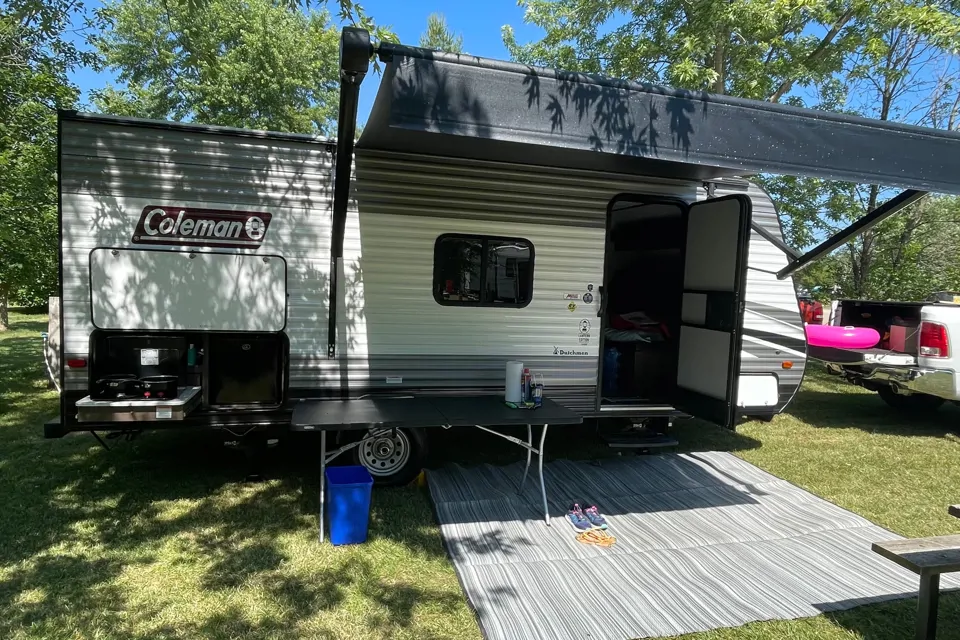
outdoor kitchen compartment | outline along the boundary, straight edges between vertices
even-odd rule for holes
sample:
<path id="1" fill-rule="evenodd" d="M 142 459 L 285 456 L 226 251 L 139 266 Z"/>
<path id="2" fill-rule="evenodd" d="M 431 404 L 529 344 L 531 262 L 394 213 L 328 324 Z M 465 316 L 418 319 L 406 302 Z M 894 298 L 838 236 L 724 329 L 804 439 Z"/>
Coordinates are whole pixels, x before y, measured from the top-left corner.
<path id="1" fill-rule="evenodd" d="M 210 335 L 208 339 L 207 364 L 208 368 L 206 381 L 207 403 L 213 407 L 236 406 L 251 406 L 274 407 L 282 404 L 286 391 L 285 373 L 289 347 L 285 334 L 218 333 Z"/>
<path id="2" fill-rule="evenodd" d="M 187 367 L 187 351 L 190 343 L 201 342 L 201 337 L 184 333 L 138 333 L 122 331 L 96 330 L 90 337 L 89 375 L 90 395 L 76 402 L 78 422 L 180 421 L 201 404 L 202 396 L 197 366 Z"/>

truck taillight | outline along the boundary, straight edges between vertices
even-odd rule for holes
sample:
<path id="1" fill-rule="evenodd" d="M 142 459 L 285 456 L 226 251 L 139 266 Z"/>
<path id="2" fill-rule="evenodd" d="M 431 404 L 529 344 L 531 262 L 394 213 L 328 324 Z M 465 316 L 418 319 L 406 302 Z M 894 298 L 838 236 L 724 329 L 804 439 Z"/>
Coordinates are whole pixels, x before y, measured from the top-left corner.
<path id="1" fill-rule="evenodd" d="M 946 326 L 938 323 L 924 321 L 921 324 L 919 340 L 919 355 L 926 357 L 935 357 L 944 358 L 949 357 L 949 345 Z"/>
<path id="2" fill-rule="evenodd" d="M 813 324 L 822 324 L 823 316 L 823 305 L 819 302 L 815 302 L 813 306 Z"/>

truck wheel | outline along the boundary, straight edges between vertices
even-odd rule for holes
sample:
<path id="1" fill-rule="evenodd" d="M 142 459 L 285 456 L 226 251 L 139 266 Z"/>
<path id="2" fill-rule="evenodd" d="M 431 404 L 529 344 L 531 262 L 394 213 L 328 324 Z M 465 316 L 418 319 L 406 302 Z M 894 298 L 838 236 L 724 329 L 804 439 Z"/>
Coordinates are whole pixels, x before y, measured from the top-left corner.
<path id="1" fill-rule="evenodd" d="M 941 398 L 929 395 L 916 393 L 908 395 L 898 394 L 892 388 L 884 386 L 877 390 L 880 397 L 891 407 L 898 411 L 906 413 L 930 413 L 937 410 L 945 401 Z"/>
<path id="2" fill-rule="evenodd" d="M 410 483 L 421 471 L 427 455 L 427 439 L 424 430 L 419 428 L 397 428 L 395 433 L 388 429 L 373 429 L 364 434 L 359 446 L 352 450 L 356 464 L 364 466 L 373 477 L 376 484 L 380 486 L 401 486 Z"/>

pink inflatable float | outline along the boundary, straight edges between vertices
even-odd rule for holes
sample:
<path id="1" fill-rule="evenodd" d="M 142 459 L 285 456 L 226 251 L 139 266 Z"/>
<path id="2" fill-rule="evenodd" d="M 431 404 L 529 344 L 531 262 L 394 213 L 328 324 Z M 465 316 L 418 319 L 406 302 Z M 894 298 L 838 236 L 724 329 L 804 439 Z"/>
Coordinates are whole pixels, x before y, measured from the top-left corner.
<path id="1" fill-rule="evenodd" d="M 815 346 L 852 349 L 865 349 L 874 347 L 880 341 L 880 334 L 874 329 L 849 326 L 816 325 L 806 324 L 805 329 L 808 345 Z"/>

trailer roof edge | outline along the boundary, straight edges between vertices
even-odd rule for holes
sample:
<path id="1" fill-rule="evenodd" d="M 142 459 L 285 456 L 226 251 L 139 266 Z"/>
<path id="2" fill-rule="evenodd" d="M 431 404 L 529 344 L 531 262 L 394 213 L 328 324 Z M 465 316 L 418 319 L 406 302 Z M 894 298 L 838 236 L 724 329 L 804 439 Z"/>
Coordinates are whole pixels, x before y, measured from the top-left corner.
<path id="1" fill-rule="evenodd" d="M 178 122 L 83 112 L 79 112 L 71 110 L 59 110 L 58 115 L 61 120 L 123 125 L 174 131 L 185 131 L 269 140 L 288 141 L 327 146 L 333 151 L 336 147 L 336 141 L 319 135 L 247 129 L 216 125 L 207 125 L 195 123 Z"/>

